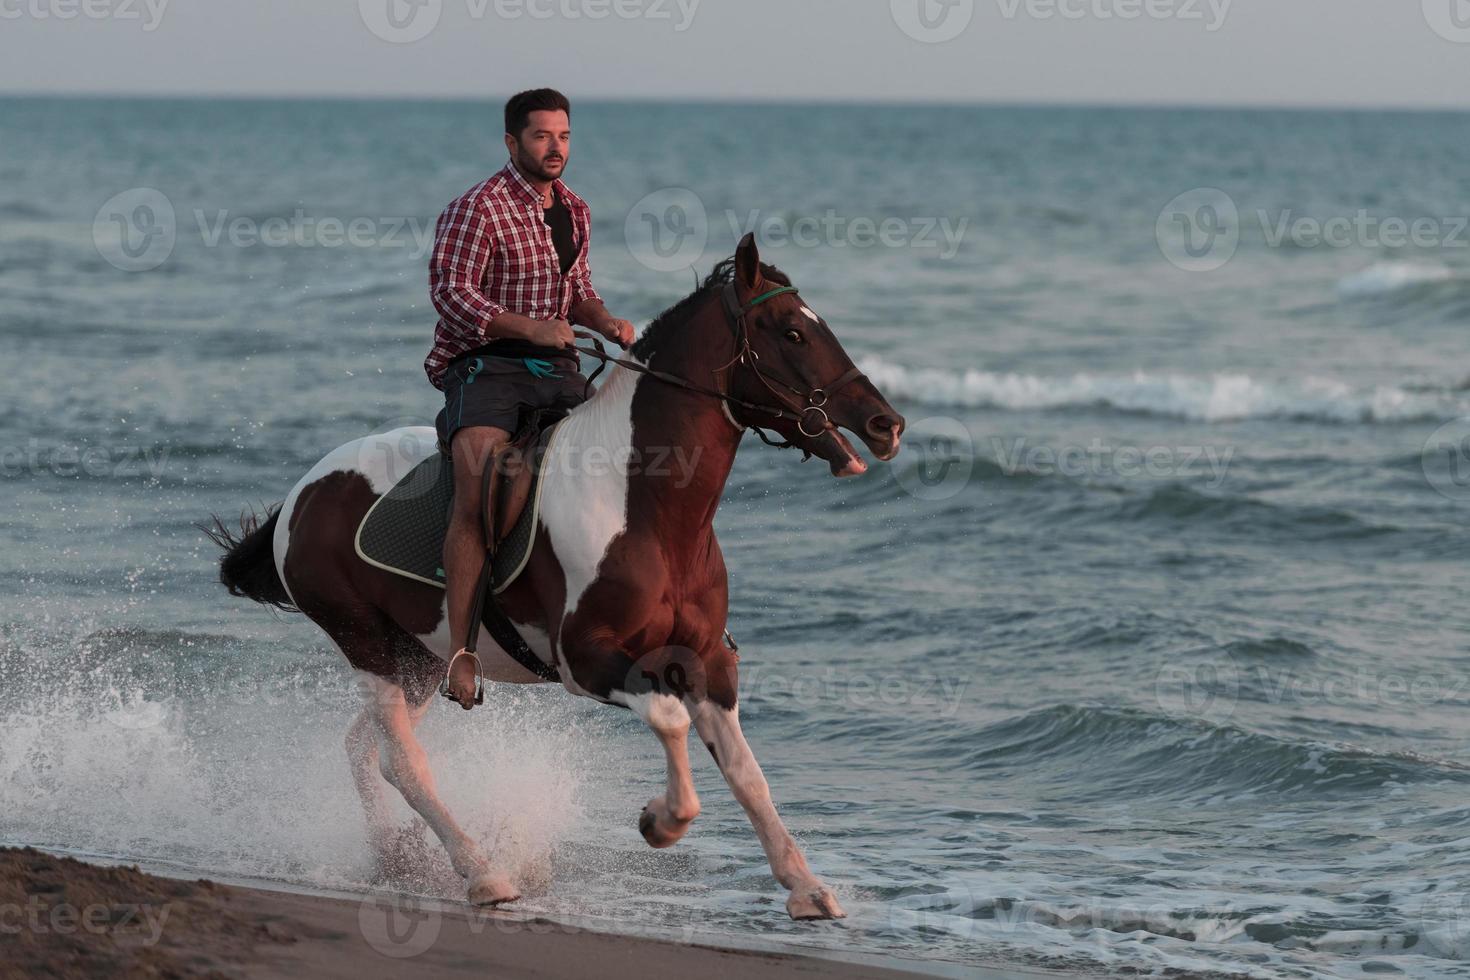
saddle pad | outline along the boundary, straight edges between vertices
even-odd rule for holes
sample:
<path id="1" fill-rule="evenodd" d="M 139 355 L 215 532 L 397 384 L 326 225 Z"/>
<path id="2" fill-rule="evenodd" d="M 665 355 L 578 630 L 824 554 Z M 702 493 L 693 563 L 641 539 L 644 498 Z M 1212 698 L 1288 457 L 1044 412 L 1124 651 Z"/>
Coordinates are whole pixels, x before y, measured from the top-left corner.
<path id="1" fill-rule="evenodd" d="M 373 505 L 358 527 L 354 546 L 359 557 L 369 564 L 401 576 L 444 589 L 442 554 L 453 497 L 453 465 L 439 452 L 421 462 Z M 493 594 L 499 594 L 516 580 L 528 561 L 539 515 L 542 474 L 538 465 L 527 501 L 515 524 L 496 551 L 493 572 Z M 544 444 L 548 449 L 556 427 L 551 429 Z"/>

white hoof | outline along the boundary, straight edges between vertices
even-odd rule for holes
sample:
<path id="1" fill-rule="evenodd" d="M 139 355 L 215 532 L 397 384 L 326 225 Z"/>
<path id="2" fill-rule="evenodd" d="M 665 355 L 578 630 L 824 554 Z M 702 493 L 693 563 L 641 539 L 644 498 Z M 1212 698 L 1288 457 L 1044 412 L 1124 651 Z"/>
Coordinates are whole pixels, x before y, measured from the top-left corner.
<path id="1" fill-rule="evenodd" d="M 821 884 L 814 887 L 799 889 L 791 893 L 786 905 L 789 915 L 795 920 L 824 920 L 844 918 L 846 914 L 830 889 Z"/>

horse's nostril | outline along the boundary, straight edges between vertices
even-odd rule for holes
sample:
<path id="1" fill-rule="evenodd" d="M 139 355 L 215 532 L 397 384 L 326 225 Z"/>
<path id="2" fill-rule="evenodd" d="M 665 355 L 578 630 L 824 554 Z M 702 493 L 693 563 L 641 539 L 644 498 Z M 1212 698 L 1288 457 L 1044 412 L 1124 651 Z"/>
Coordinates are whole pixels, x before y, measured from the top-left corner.
<path id="1" fill-rule="evenodd" d="M 866 426 L 868 434 L 876 438 L 891 434 L 896 437 L 902 430 L 903 420 L 886 414 L 880 414 L 874 416 L 867 421 Z"/>

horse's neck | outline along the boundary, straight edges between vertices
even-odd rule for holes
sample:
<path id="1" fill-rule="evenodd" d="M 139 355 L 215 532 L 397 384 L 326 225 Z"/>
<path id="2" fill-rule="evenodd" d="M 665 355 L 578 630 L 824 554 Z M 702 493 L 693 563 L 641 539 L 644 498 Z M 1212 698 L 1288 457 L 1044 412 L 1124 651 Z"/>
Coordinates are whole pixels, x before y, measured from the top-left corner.
<path id="1" fill-rule="evenodd" d="M 731 470 L 742 433 L 726 415 L 718 398 L 693 392 L 621 366 L 613 366 L 609 378 L 592 400 L 575 410 L 564 438 L 575 452 L 612 452 L 614 467 L 623 465 L 621 454 L 628 450 L 626 492 L 636 494 L 639 512 L 662 524 L 691 532 L 710 524 Z M 686 333 L 667 339 L 645 365 L 711 388 L 715 383 L 715 368 L 722 362 L 720 346 L 700 342 L 700 333 L 692 323 Z"/>
<path id="2" fill-rule="evenodd" d="M 647 376 L 640 383 L 640 398 L 651 410 L 643 414 L 657 421 L 656 433 L 646 440 L 655 451 L 666 446 L 675 454 L 683 452 L 685 470 L 676 470 L 676 479 L 657 489 L 662 499 L 677 499 L 679 507 L 692 511 L 700 501 L 707 505 L 707 517 L 712 519 L 732 467 L 743 432 L 730 417 L 724 404 L 715 396 L 691 391 Z M 710 302 L 682 328 L 665 336 L 649 359 L 650 367 L 706 388 L 720 388 L 718 370 L 734 357 L 733 337 L 725 326 L 718 301 Z"/>

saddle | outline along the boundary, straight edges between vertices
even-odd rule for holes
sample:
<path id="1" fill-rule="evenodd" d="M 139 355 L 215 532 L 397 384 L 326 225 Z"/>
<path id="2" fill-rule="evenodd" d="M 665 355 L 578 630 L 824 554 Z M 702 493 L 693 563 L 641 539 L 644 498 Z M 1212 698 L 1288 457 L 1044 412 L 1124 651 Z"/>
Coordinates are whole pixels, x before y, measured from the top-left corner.
<path id="1" fill-rule="evenodd" d="M 443 589 L 442 553 L 454 495 L 452 460 L 441 443 L 439 452 L 420 462 L 375 503 L 359 524 L 354 545 L 358 556 L 369 564 L 409 579 Z M 549 412 L 530 420 L 497 458 L 500 462 L 493 470 L 499 478 L 494 494 L 493 539 L 487 542 L 493 554 L 493 591 L 498 594 L 513 584 L 528 562 L 539 514 L 540 462 L 552 445 L 562 412 Z"/>

